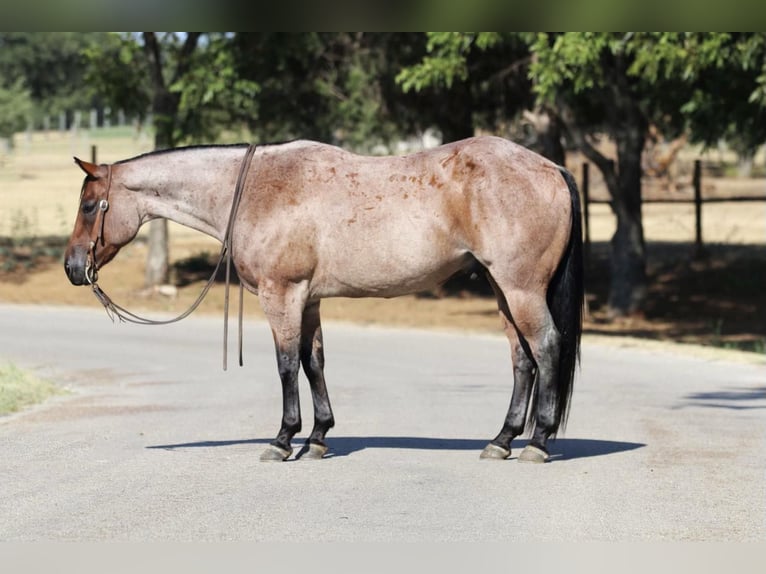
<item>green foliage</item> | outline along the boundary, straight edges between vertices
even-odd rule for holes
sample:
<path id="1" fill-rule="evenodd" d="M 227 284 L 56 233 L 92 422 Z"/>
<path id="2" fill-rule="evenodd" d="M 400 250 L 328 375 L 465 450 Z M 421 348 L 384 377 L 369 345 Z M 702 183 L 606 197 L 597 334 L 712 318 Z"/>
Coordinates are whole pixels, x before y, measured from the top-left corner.
<path id="1" fill-rule="evenodd" d="M 202 36 L 197 33 L 150 33 L 140 35 L 133 33 L 110 34 L 106 42 L 91 45 L 85 52 L 89 65 L 86 80 L 100 99 L 114 109 L 122 109 L 131 115 L 144 117 L 153 110 L 155 126 L 159 135 L 158 145 L 165 147 L 186 143 L 215 140 L 223 130 L 228 130 L 248 120 L 256 114 L 258 85 L 239 76 L 231 46 L 232 36 L 220 33 L 212 33 Z"/>
<path id="2" fill-rule="evenodd" d="M 22 78 L 18 78 L 14 83 L 6 87 L 0 83 L 0 138 L 7 138 L 8 142 L 12 144 L 12 137 L 15 132 L 20 131 L 24 129 L 32 114 L 32 102 L 29 90 L 25 86 Z"/>
<path id="3" fill-rule="evenodd" d="M 498 33 L 429 32 L 426 48 L 428 55 L 424 56 L 420 63 L 404 69 L 397 75 L 396 80 L 401 86 L 405 93 L 412 90 L 419 92 L 428 87 L 440 87 L 451 88 L 455 81 L 465 81 L 468 77 L 468 54 L 474 46 L 479 50 L 484 51 L 500 42 L 503 37 Z"/>
<path id="4" fill-rule="evenodd" d="M 679 78 L 687 88 L 686 98 L 679 108 L 694 139 L 711 146 L 723 137 L 741 154 L 750 155 L 766 141 L 766 51 L 766 33 L 643 33 L 636 36 L 639 43 L 632 71 L 652 81 L 663 78 Z"/>
<path id="5" fill-rule="evenodd" d="M 91 43 L 82 51 L 87 64 L 84 79 L 92 94 L 100 101 L 116 109 L 122 109 L 129 115 L 144 119 L 150 108 L 151 98 L 150 72 L 143 51 L 135 36 L 130 34 L 109 33 L 101 43 Z"/>
<path id="6" fill-rule="evenodd" d="M 270 141 L 298 138 L 312 138 L 336 143 L 353 149 L 370 151 L 380 146 L 389 147 L 393 141 L 416 131 L 421 116 L 419 99 L 402 95 L 393 78 L 404 62 L 413 64 L 421 56 L 424 36 L 412 34 L 335 33 L 237 33 L 234 40 L 238 73 L 259 86 L 257 117 L 253 117 L 250 127 L 259 140 Z"/>
<path id="7" fill-rule="evenodd" d="M 580 94 L 588 90 L 604 87 L 607 80 L 602 64 L 603 52 L 608 49 L 620 54 L 623 50 L 616 36 L 602 33 L 580 32 L 556 34 L 539 33 L 530 47 L 536 57 L 530 67 L 530 74 L 534 81 L 534 89 L 542 101 L 552 104 L 564 85 L 570 84 L 574 94 Z"/>
<path id="8" fill-rule="evenodd" d="M 438 127 L 447 141 L 469 136 L 478 128 L 502 133 L 521 111 L 532 107 L 531 85 L 527 77 L 530 55 L 527 41 L 530 34 L 518 33 L 467 33 L 449 32 L 445 33 L 427 33 L 426 38 L 425 53 L 419 61 L 402 69 L 396 76 L 396 82 L 404 93 L 415 93 L 428 100 L 433 111 L 425 117 Z"/>
<path id="9" fill-rule="evenodd" d="M 22 79 L 34 104 L 36 116 L 53 115 L 77 109 L 86 109 L 93 103 L 92 94 L 85 81 L 86 62 L 83 52 L 89 45 L 103 41 L 108 35 L 100 33 L 45 32 L 2 32 L 0 36 L 0 78 L 5 78 L 8 85 Z"/>
<path id="10" fill-rule="evenodd" d="M 174 138 L 178 141 L 207 141 L 217 138 L 221 131 L 244 124 L 257 114 L 257 99 L 259 88 L 257 83 L 240 77 L 237 72 L 235 59 L 230 47 L 231 38 L 220 34 L 210 34 L 204 43 L 198 47 L 190 57 L 185 73 L 177 75 L 168 87 L 169 92 L 178 96 L 178 121 Z"/>

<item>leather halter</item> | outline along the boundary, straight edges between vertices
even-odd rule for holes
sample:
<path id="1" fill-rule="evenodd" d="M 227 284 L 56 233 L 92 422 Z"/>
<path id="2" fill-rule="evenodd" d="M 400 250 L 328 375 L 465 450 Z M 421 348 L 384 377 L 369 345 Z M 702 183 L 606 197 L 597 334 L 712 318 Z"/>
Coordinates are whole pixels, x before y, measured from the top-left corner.
<path id="1" fill-rule="evenodd" d="M 109 208 L 108 198 L 112 179 L 112 165 L 107 165 L 107 184 L 105 198 L 100 200 L 97 207 L 96 221 L 93 227 L 96 233 L 95 238 L 90 241 L 86 259 L 85 272 L 85 277 L 88 283 L 92 285 L 96 284 L 98 273 L 98 269 L 96 261 L 96 249 L 99 243 L 105 246 L 104 235 L 104 225 L 106 212 Z"/>
<path id="2" fill-rule="evenodd" d="M 166 320 L 153 320 L 138 315 L 115 303 L 97 284 L 98 270 L 95 256 L 97 244 L 105 245 L 104 234 L 104 220 L 109 207 L 108 199 L 112 177 L 111 165 L 108 166 L 106 196 L 98 204 L 97 221 L 93 224 L 97 235 L 90 242 L 85 274 L 87 282 L 91 284 L 94 294 L 104 307 L 111 320 L 117 317 L 120 321 L 146 325 L 165 325 L 177 322 L 187 317 L 198 308 L 214 283 L 222 262 L 226 261 L 224 309 L 223 368 L 227 371 L 228 323 L 229 289 L 230 279 L 232 233 L 236 216 L 256 145 L 250 144 L 242 162 L 235 188 L 229 217 L 217 263 L 208 281 L 197 298 L 188 309 L 176 317 Z M 238 338 L 239 366 L 243 366 L 242 347 L 243 319 L 243 286 L 240 280 L 239 289 Z"/>

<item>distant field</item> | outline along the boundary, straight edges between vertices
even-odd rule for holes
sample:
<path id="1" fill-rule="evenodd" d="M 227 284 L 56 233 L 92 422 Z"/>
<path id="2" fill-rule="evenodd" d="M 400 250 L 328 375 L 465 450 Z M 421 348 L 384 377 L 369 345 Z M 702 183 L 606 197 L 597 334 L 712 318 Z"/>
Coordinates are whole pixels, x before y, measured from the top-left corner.
<path id="1" fill-rule="evenodd" d="M 130 127 L 90 132 L 82 130 L 77 133 L 35 132 L 29 140 L 25 135 L 16 135 L 16 149 L 10 155 L 0 155 L 0 236 L 9 237 L 43 235 L 65 235 L 70 232 L 77 206 L 83 175 L 73 162 L 73 155 L 90 161 L 92 144 L 97 146 L 98 162 L 111 162 L 152 150 L 152 140 L 144 134 L 139 135 Z"/>

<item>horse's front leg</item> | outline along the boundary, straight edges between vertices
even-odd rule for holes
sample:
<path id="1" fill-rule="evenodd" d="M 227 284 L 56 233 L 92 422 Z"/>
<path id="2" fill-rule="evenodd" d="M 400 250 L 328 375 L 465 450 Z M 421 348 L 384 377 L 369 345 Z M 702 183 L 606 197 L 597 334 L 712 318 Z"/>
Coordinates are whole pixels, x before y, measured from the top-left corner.
<path id="1" fill-rule="evenodd" d="M 324 377 L 324 358 L 323 341 L 319 309 L 320 303 L 317 301 L 308 303 L 303 313 L 300 356 L 304 371 L 309 381 L 312 394 L 314 413 L 314 427 L 305 445 L 296 457 L 303 459 L 321 459 L 327 451 L 325 436 L 329 429 L 334 426 L 334 419 Z"/>
<path id="2" fill-rule="evenodd" d="M 283 409 L 281 425 L 276 438 L 261 456 L 261 461 L 283 461 L 292 454 L 291 440 L 301 429 L 301 418 L 299 398 L 298 379 L 300 360 L 301 328 L 303 311 L 306 300 L 307 288 L 306 284 L 263 282 L 259 290 L 259 297 L 265 314 L 270 324 L 275 344 L 278 369 L 282 387 Z"/>

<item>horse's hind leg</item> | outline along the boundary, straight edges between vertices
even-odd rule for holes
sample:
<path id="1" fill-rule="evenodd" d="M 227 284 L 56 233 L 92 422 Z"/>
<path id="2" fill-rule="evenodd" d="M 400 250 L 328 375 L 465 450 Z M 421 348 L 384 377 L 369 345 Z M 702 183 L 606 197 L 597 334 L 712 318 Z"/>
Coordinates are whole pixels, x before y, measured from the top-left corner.
<path id="1" fill-rule="evenodd" d="M 528 350 L 537 372 L 537 386 L 533 402 L 534 408 L 531 414 L 534 425 L 534 431 L 530 443 L 519 456 L 519 461 L 530 462 L 544 462 L 548 460 L 547 441 L 558 429 L 559 422 L 558 391 L 557 383 L 560 346 L 560 335 L 556 327 L 547 304 L 545 293 L 539 293 L 518 288 L 504 287 L 498 282 L 506 301 L 510 318 L 519 335 L 520 345 Z M 528 368 L 523 380 L 525 393 L 529 393 L 534 374 L 530 378 Z M 505 434 L 501 431 L 500 438 L 505 439 Z M 509 411 L 509 418 L 514 418 L 513 413 Z M 514 419 L 513 424 L 517 423 L 519 419 Z"/>
<path id="2" fill-rule="evenodd" d="M 509 457 L 511 453 L 511 443 L 513 439 L 523 433 L 525 427 L 529 402 L 534 383 L 536 370 L 534 362 L 530 358 L 512 321 L 505 297 L 489 275 L 488 277 L 497 297 L 500 316 L 503 324 L 504 331 L 510 343 L 513 366 L 514 384 L 511 402 L 501 431 L 485 448 L 481 454 L 481 459 L 504 459 Z"/>
<path id="3" fill-rule="evenodd" d="M 317 301 L 308 304 L 303 313 L 301 334 L 300 355 L 301 362 L 311 388 L 314 411 L 314 427 L 305 445 L 296 457 L 304 459 L 321 459 L 326 452 L 325 436 L 328 430 L 334 426 L 334 419 L 324 378 L 324 360 L 323 341 L 319 309 L 321 303 Z"/>
<path id="4" fill-rule="evenodd" d="M 280 429 L 275 439 L 261 457 L 261 461 L 281 461 L 287 459 L 292 453 L 291 441 L 294 435 L 301 430 L 301 418 L 298 387 L 298 379 L 300 360 L 301 331 L 303 311 L 306 299 L 306 287 L 301 284 L 279 284 L 264 281 L 259 288 L 259 297 L 263 310 L 269 321 L 274 339 L 279 373 L 282 386 L 283 404 L 283 413 Z"/>

